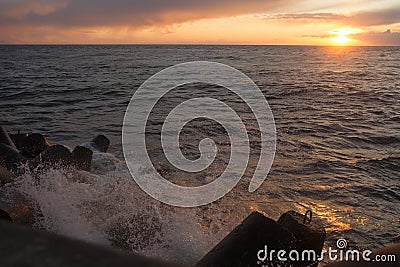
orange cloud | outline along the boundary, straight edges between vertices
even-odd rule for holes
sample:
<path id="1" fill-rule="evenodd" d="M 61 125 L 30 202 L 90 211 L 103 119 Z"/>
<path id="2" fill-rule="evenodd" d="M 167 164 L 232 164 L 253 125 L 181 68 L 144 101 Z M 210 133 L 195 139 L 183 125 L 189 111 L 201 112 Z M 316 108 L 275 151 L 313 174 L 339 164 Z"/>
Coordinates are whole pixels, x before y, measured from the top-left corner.
<path id="1" fill-rule="evenodd" d="M 145 1 L 141 0 L 122 0 L 106 1 L 84 0 L 23 0 L 14 2 L 8 0 L 5 4 L 0 2 L 0 7 L 2 18 L 0 21 L 0 25 L 22 24 L 27 25 L 37 25 L 39 26 L 50 25 L 61 27 L 88 26 L 126 26 L 161 25 L 184 22 L 194 20 L 209 18 L 227 17 L 257 12 L 265 12 L 270 11 L 274 8 L 288 5 L 295 0 L 249 0 L 245 1 L 241 0 L 205 0 L 201 1 L 195 0 L 149 0 Z"/>
<path id="2" fill-rule="evenodd" d="M 368 11 L 361 12 L 349 15 L 347 15 L 336 13 L 306 13 L 278 14 L 270 15 L 266 16 L 266 19 L 272 19 L 284 21 L 291 23 L 297 23 L 302 20 L 304 23 L 331 22 L 338 23 L 350 26 L 364 27 L 395 24 L 396 23 L 400 23 L 400 6 L 399 8 L 382 10 Z"/>
<path id="3" fill-rule="evenodd" d="M 137 35 L 143 36 L 143 32 L 149 29 L 157 31 L 159 35 L 168 32 L 176 25 L 201 20 L 235 16 L 249 13 L 270 11 L 277 7 L 289 5 L 295 0 L 250 0 L 246 1 L 240 0 L 205 0 L 201 1 L 193 0 L 121 0 L 107 1 L 85 0 L 20 0 L 0 2 L 0 42 L 7 43 L 90 43 L 141 42 Z M 158 35 L 152 42 L 162 39 Z"/>
<path id="4" fill-rule="evenodd" d="M 293 0 L 202 0 L 115 0 L 111 1 L 101 0 L 7 0 L 0 2 L 0 42 L 5 43 L 196 43 L 295 44 L 329 44 L 332 30 L 350 26 L 361 27 L 366 31 L 372 31 L 371 26 L 400 23 L 400 8 L 375 9 L 351 14 L 338 13 L 337 3 L 333 12 L 326 12 L 324 7 L 324 12 L 307 13 L 301 12 L 304 5 Z M 321 6 L 321 1 L 314 0 L 307 2 L 308 6 Z M 283 10 L 300 12 L 275 14 Z M 358 1 L 361 10 L 366 10 L 361 7 L 364 1 Z"/>
<path id="5" fill-rule="evenodd" d="M 392 32 L 389 28 L 387 31 L 383 32 L 367 32 L 356 34 L 350 35 L 350 37 L 361 41 L 369 45 L 373 45 L 394 46 L 400 46 L 400 32 Z"/>

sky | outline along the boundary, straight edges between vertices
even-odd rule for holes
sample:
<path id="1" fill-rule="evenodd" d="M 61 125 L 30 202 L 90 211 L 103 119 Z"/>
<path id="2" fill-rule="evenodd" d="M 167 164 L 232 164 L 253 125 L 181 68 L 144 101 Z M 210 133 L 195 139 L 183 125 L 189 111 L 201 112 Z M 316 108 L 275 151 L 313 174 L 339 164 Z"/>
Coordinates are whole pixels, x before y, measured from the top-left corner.
<path id="1" fill-rule="evenodd" d="M 260 44 L 283 45 L 400 45 L 400 0 L 394 0 L 276 0 L 100 0 L 0 0 L 0 43 L 23 44 Z"/>

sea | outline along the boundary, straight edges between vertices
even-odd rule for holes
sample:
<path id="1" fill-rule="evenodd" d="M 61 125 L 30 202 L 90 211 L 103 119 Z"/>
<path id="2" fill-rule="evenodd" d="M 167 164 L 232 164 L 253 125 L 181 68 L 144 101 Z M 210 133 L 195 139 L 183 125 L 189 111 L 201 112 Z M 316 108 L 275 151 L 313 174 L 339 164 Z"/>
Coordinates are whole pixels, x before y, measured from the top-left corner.
<path id="1" fill-rule="evenodd" d="M 311 209 L 315 220 L 324 225 L 327 233 L 325 247 L 336 247 L 337 239 L 346 238 L 349 247 L 372 250 L 392 243 L 400 233 L 400 47 L 292 46 L 162 45 L 0 45 L 0 124 L 10 132 L 37 132 L 45 135 L 52 144 L 62 144 L 71 148 L 89 141 L 98 134 L 105 134 L 112 141 L 108 153 L 94 153 L 91 172 L 51 169 L 37 177 L 26 172 L 16 183 L 6 186 L 6 192 L 17 191 L 34 202 L 41 215 L 34 218 L 33 227 L 95 243 L 135 252 L 177 263 L 194 264 L 254 210 L 274 219 L 291 209 L 301 213 Z M 226 64 L 244 73 L 256 84 L 268 102 L 276 126 L 276 153 L 267 178 L 255 192 L 249 192 L 248 187 L 255 169 L 259 164 L 260 146 L 260 133 L 253 113 L 237 95 L 233 95 L 223 87 L 207 84 L 184 84 L 161 99 L 151 117 L 155 123 L 149 123 L 149 141 L 159 138 L 162 121 L 172 108 L 189 99 L 197 97 L 217 98 L 231 107 L 245 122 L 251 149 L 247 164 L 246 172 L 233 190 L 218 200 L 204 206 L 188 208 L 170 206 L 153 199 L 137 185 L 126 165 L 122 145 L 122 134 L 125 113 L 133 95 L 145 81 L 163 69 L 183 62 L 206 61 Z M 200 118 L 187 124 L 182 130 L 180 147 L 186 157 L 193 160 L 200 156 L 199 143 L 203 138 L 211 138 L 218 148 L 215 162 L 202 172 L 188 173 L 177 170 L 169 165 L 158 142 L 149 142 L 148 148 L 157 171 L 176 184 L 194 187 L 207 184 L 218 178 L 228 165 L 233 145 L 223 126 L 209 119 Z M 202 106 L 193 106 L 193 116 L 204 110 Z"/>

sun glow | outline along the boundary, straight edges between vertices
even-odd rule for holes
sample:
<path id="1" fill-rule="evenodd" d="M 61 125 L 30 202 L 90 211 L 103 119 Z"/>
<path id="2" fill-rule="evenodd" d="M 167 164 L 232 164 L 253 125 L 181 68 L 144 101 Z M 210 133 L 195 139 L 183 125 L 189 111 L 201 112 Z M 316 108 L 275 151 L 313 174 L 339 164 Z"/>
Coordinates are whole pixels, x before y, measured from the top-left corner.
<path id="1" fill-rule="evenodd" d="M 337 44 L 339 45 L 343 45 L 349 42 L 350 39 L 347 37 L 345 36 L 347 35 L 338 35 L 335 37 L 330 39 L 333 41 Z"/>
<path id="2" fill-rule="evenodd" d="M 351 42 L 352 44 L 354 40 L 348 37 L 347 36 L 347 35 L 351 35 L 360 31 L 356 29 L 347 28 L 328 32 L 335 37 L 328 38 L 337 45 L 345 45 Z"/>

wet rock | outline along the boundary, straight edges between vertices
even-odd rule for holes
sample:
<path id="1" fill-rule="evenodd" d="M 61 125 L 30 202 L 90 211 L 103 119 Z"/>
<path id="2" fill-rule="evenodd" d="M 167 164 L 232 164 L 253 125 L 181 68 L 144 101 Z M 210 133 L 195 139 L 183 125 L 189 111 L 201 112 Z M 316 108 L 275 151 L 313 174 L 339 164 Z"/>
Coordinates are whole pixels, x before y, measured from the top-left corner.
<path id="1" fill-rule="evenodd" d="M 30 168 L 33 169 L 39 166 L 42 168 L 47 168 L 51 167 L 55 168 L 68 166 L 71 165 L 72 161 L 72 156 L 70 151 L 65 147 L 61 145 L 54 145 L 46 149 L 32 160 L 29 163 Z"/>
<path id="2" fill-rule="evenodd" d="M 0 166 L 0 185 L 3 185 L 7 183 L 13 182 L 16 178 L 16 176 L 12 173 L 6 169 Z"/>
<path id="3" fill-rule="evenodd" d="M 5 211 L 1 209 L 0 210 L 0 220 L 3 220 L 12 222 L 12 219 L 9 214 Z"/>
<path id="4" fill-rule="evenodd" d="M 32 226 L 36 221 L 36 220 L 42 216 L 39 206 L 35 201 L 29 198 L 24 194 L 18 191 L 17 189 L 9 187 L 0 187 L 0 209 L 6 210 L 14 222 L 18 223 Z"/>
<path id="5" fill-rule="evenodd" d="M 98 135 L 91 141 L 93 145 L 93 146 L 101 152 L 106 153 L 108 149 L 110 144 L 110 141 L 106 136 L 102 135 Z"/>
<path id="6" fill-rule="evenodd" d="M 72 161 L 74 166 L 78 169 L 84 170 L 86 171 L 90 171 L 93 153 L 94 152 L 85 147 L 81 146 L 76 146 L 72 153 Z"/>
<path id="7" fill-rule="evenodd" d="M 308 210 L 305 215 L 299 213 L 295 211 L 290 211 L 283 214 L 278 220 L 278 222 L 291 232 L 294 236 L 296 240 L 295 247 L 297 251 L 301 251 L 312 250 L 316 252 L 316 255 L 320 255 L 326 238 L 326 233 L 323 224 L 318 220 L 312 217 L 312 211 Z M 317 261 L 314 262 L 310 261 L 306 261 L 304 262 L 299 262 L 297 266 L 310 266 L 313 264 L 317 265 Z"/>
<path id="8" fill-rule="evenodd" d="M 50 144 L 44 135 L 36 133 L 34 133 L 26 136 L 24 140 L 19 144 L 20 148 L 19 149 L 21 152 L 21 154 L 28 158 L 33 158 L 41 153 L 47 148 L 51 146 Z"/>
<path id="9" fill-rule="evenodd" d="M 272 250 L 278 251 L 284 249 L 288 251 L 293 248 L 294 242 L 294 236 L 281 225 L 272 219 L 268 218 L 257 212 L 253 212 L 238 226 L 229 234 L 206 255 L 195 265 L 198 267 L 220 267 L 227 266 L 231 267 L 238 266 L 260 266 L 258 258 L 259 253 L 262 258 Z M 271 264 L 277 264 L 267 266 L 290 266 L 290 262 L 282 263 L 273 258 L 267 260 Z"/>
<path id="10" fill-rule="evenodd" d="M 7 145 L 3 143 L 0 143 L 0 166 L 1 166 L 8 170 L 17 175 L 19 174 L 19 168 L 22 164 L 26 162 L 26 158 L 19 154 L 19 152 L 13 147 Z"/>
<path id="11" fill-rule="evenodd" d="M 42 231 L 35 230 L 16 224 L 0 221 L 0 253 L 1 255 L 0 266 L 19 266 L 42 267 L 91 267 L 89 266 L 97 267 L 116 266 L 114 267 L 130 266 L 151 267 L 176 266 L 173 264 L 167 263 L 139 255 L 135 253 L 126 253 L 95 245 Z"/>
<path id="12" fill-rule="evenodd" d="M 12 140 L 7 132 L 4 127 L 0 127 L 0 143 L 9 146 L 14 149 L 16 149 L 16 147 Z"/>
<path id="13" fill-rule="evenodd" d="M 28 135 L 28 133 L 20 133 L 19 130 L 17 134 L 11 134 L 9 135 L 11 139 L 19 151 L 22 147 L 24 142 Z"/>

